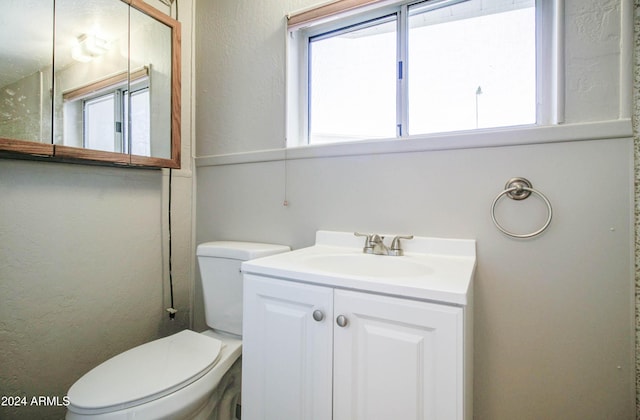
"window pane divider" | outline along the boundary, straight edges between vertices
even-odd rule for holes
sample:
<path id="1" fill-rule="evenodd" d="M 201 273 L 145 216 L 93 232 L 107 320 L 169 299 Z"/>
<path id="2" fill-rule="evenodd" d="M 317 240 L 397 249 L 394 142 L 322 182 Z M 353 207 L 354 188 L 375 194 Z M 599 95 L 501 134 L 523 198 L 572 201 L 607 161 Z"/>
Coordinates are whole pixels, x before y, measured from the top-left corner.
<path id="1" fill-rule="evenodd" d="M 396 137 L 402 138 L 407 136 L 409 127 L 408 120 L 408 62 L 408 5 L 404 4 L 400 8 L 398 12 L 397 46 L 398 62 L 398 73 L 396 92 L 396 110 L 397 130 Z"/>

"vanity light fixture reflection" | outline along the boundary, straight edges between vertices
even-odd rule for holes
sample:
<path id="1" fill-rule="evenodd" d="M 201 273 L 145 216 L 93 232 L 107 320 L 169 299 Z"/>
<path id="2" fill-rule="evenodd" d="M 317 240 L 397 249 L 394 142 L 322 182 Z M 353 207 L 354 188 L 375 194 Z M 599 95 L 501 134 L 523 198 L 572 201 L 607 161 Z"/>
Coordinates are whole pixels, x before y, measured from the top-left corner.
<path id="1" fill-rule="evenodd" d="M 77 61 L 82 62 L 88 62 L 99 56 L 104 54 L 108 51 L 109 47 L 108 41 L 91 34 L 83 34 L 78 37 L 76 45 L 72 48 L 72 58 Z"/>

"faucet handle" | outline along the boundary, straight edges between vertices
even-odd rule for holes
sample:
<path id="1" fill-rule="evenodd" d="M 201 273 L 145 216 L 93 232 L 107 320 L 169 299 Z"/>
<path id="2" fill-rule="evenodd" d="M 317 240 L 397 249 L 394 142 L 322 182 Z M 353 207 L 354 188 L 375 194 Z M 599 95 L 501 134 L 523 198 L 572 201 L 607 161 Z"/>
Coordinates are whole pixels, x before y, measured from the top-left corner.
<path id="1" fill-rule="evenodd" d="M 354 236 L 360 237 L 364 237 L 368 238 L 365 240 L 369 241 L 373 235 L 374 234 L 370 234 L 364 233 L 354 232 Z"/>
<path id="2" fill-rule="evenodd" d="M 363 250 L 364 253 L 371 253 L 373 249 L 372 239 L 373 235 L 374 234 L 369 234 L 354 232 L 354 235 L 360 237 L 365 237 L 365 244 Z"/>
<path id="3" fill-rule="evenodd" d="M 394 237 L 391 244 L 390 251 L 393 255 L 398 256 L 402 256 L 403 254 L 403 250 L 401 246 L 400 239 L 413 239 L 414 235 L 399 235 Z"/>

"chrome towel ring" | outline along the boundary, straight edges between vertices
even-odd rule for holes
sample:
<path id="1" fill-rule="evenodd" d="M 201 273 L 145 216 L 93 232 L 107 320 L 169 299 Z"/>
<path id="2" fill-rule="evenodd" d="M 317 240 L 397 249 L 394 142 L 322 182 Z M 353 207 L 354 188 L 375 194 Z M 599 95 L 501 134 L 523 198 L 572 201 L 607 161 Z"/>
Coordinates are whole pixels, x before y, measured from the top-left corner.
<path id="1" fill-rule="evenodd" d="M 533 188 L 531 182 L 524 178 L 517 177 L 511 179 L 506 183 L 504 191 L 497 195 L 492 204 L 491 209 L 491 213 L 492 221 L 498 229 L 507 235 L 516 238 L 530 238 L 538 235 L 547 229 L 552 219 L 552 208 L 551 204 L 545 195 Z M 521 234 L 510 232 L 500 225 L 496 218 L 495 213 L 496 204 L 503 195 L 514 200 L 523 200 L 529 197 L 533 193 L 537 194 L 546 204 L 548 211 L 548 216 L 546 221 L 541 228 L 531 233 Z"/>

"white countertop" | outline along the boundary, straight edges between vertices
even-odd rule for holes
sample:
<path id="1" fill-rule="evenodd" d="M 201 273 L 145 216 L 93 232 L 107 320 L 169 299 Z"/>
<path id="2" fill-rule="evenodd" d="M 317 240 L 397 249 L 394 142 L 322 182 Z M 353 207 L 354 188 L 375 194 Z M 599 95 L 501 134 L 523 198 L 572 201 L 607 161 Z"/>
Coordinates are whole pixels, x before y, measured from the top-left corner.
<path id="1" fill-rule="evenodd" d="M 427 300 L 463 306 L 467 304 L 472 285 L 476 261 L 474 240 L 451 239 L 416 237 L 411 240 L 401 241 L 406 254 L 402 256 L 372 255 L 363 253 L 364 238 L 355 237 L 352 232 L 340 232 L 318 231 L 316 237 L 316 245 L 289 252 L 242 262 L 242 273 L 254 274 L 333 287 L 359 290 L 423 300 Z M 385 241 L 389 246 L 391 234 Z"/>

